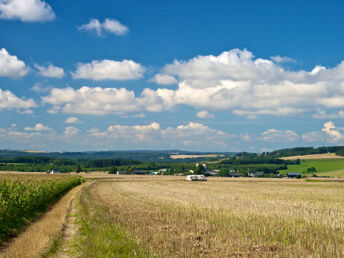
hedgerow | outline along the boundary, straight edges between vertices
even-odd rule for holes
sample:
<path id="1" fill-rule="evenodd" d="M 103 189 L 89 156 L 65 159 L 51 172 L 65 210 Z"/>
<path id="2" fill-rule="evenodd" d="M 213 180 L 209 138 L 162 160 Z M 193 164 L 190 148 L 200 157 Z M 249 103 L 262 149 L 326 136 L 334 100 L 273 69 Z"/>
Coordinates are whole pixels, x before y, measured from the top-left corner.
<path id="1" fill-rule="evenodd" d="M 61 197 L 62 195 L 75 186 L 81 184 L 83 179 L 80 177 L 64 177 L 66 178 L 58 177 L 59 178 L 54 177 L 42 180 L 38 180 L 33 177 L 24 180 L 11 177 L 7 178 L 3 176 L 0 180 L 0 242 L 1 242 L 14 235 L 33 218 L 34 218 L 40 213 L 44 211 L 53 203 Z"/>

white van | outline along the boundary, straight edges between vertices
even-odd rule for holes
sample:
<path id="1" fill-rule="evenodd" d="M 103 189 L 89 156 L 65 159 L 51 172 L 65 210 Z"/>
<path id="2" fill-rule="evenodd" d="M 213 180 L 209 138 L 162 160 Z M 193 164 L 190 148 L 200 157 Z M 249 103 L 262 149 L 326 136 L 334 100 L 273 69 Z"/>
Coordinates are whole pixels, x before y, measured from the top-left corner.
<path id="1" fill-rule="evenodd" d="M 203 175 L 189 175 L 186 177 L 186 181 L 207 181 L 206 177 Z"/>

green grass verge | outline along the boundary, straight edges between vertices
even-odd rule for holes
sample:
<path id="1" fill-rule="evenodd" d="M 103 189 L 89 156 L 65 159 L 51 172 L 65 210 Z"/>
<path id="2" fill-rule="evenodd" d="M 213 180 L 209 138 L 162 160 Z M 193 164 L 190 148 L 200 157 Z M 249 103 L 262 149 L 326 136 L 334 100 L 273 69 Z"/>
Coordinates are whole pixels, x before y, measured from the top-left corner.
<path id="1" fill-rule="evenodd" d="M 289 172 L 300 172 L 303 174 L 307 174 L 307 169 L 311 167 L 315 167 L 316 169 L 316 173 L 320 176 L 325 176 L 344 177 L 344 159 L 321 159 L 317 160 L 301 160 L 301 163 L 298 165 L 288 165 L 288 169 L 286 170 L 281 170 L 280 173 L 282 174 L 286 174 Z"/>
<path id="2" fill-rule="evenodd" d="M 101 206 L 96 204 L 89 193 L 90 187 L 85 187 L 82 191 L 80 198 L 78 219 L 80 224 L 79 234 L 74 245 L 75 255 L 83 257 L 155 257 L 151 253 L 138 244 L 127 232 L 120 228 L 120 226 L 112 223 L 111 218 L 107 210 Z"/>

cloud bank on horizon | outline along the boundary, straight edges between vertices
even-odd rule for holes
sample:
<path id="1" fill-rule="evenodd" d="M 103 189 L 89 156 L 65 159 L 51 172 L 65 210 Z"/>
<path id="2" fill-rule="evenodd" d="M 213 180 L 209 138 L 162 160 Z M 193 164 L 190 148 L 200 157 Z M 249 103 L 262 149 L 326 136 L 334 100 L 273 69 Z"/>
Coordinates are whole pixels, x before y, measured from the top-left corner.
<path id="1" fill-rule="evenodd" d="M 313 144 L 344 144 L 344 129 L 341 121 L 344 117 L 344 60 L 332 67 L 317 65 L 310 69 L 292 68 L 287 64 L 296 64 L 300 61 L 284 55 L 273 55 L 268 58 L 257 57 L 247 49 L 234 48 L 218 54 L 197 55 L 186 59 L 174 59 L 158 67 L 147 62 L 143 58 L 100 56 L 95 53 L 89 53 L 88 58 L 70 61 L 74 64 L 63 65 L 60 60 L 57 67 L 52 60 L 35 59 L 30 53 L 24 55 L 0 46 L 0 79 L 10 86 L 0 88 L 0 109 L 1 113 L 11 112 L 14 122 L 26 116 L 33 120 L 20 126 L 8 127 L 1 125 L 0 134 L 3 143 L 0 147 L 13 146 L 19 148 L 49 148 L 53 142 L 62 150 L 71 144 L 73 149 L 97 149 L 178 148 L 210 150 L 250 150 L 258 151 L 266 147 L 273 148 L 289 146 Z M 56 15 L 49 3 L 39 0 L 0 0 L 0 18 L 4 20 L 18 20 L 24 23 L 41 22 L 51 22 L 56 19 Z M 100 38 L 91 39 L 101 42 L 108 40 L 106 35 L 113 34 L 115 39 L 124 38 L 131 30 L 117 19 L 111 18 L 97 19 L 92 17 L 87 24 L 75 25 L 75 35 L 79 30 L 92 33 Z M 298 119 L 307 119 L 314 125 L 305 129 L 294 127 L 293 123 L 284 124 L 283 119 L 294 121 Z M 249 124 L 248 128 L 237 125 L 235 130 L 225 122 L 233 125 L 231 120 Z M 15 84 L 20 82 L 23 86 L 12 88 L 11 83 Z M 101 121 L 101 126 L 94 125 L 95 121 Z M 29 91 L 25 90 L 26 84 L 30 84 Z M 259 125 L 259 129 L 254 130 L 255 125 Z"/>

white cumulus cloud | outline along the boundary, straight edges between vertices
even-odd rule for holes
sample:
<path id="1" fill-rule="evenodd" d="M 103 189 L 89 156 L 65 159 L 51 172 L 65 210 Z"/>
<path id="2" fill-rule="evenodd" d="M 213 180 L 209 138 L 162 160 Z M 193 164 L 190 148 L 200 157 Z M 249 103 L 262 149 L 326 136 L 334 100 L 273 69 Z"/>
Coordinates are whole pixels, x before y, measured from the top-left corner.
<path id="1" fill-rule="evenodd" d="M 51 91 L 49 90 L 53 89 L 53 86 L 49 85 L 48 86 L 44 86 L 40 83 L 36 83 L 29 89 L 31 90 L 38 93 L 43 92 L 43 93 L 46 92 Z"/>
<path id="2" fill-rule="evenodd" d="M 37 64 L 36 63 L 35 68 L 38 69 L 40 75 L 45 77 L 56 78 L 61 78 L 64 76 L 64 72 L 63 68 L 57 67 L 51 64 L 50 64 L 47 66 L 41 66 Z"/>
<path id="3" fill-rule="evenodd" d="M 115 139 L 125 139 L 131 141 L 129 142 L 146 141 L 153 141 L 153 138 L 158 138 L 160 133 L 160 124 L 155 122 L 152 123 L 147 125 L 140 125 L 128 126 L 120 125 L 118 124 L 109 126 L 106 131 L 102 132 L 95 131 L 91 133 L 92 136 L 96 136 L 107 137 Z"/>
<path id="4" fill-rule="evenodd" d="M 53 10 L 50 5 L 43 1 L 39 0 L 0 0 L 0 18 L 4 19 L 8 19 L 12 20 L 13 19 L 20 20 L 24 22 L 41 22 L 50 21 L 55 19 L 55 14 Z"/>
<path id="5" fill-rule="evenodd" d="M 67 137 L 72 137 L 77 135 L 80 131 L 79 129 L 75 127 L 69 126 L 70 127 L 66 127 L 64 132 L 64 136 Z"/>
<path id="6" fill-rule="evenodd" d="M 310 131 L 312 132 L 307 132 L 303 134 L 302 135 L 302 140 L 305 142 L 330 142 L 330 138 L 325 132 L 321 131 Z"/>
<path id="7" fill-rule="evenodd" d="M 322 131 L 326 133 L 331 137 L 331 141 L 333 142 L 337 142 L 342 139 L 344 138 L 342 133 L 339 131 L 342 129 L 338 129 L 332 121 L 327 121 L 329 122 L 325 122 L 323 127 Z"/>
<path id="8" fill-rule="evenodd" d="M 340 110 L 334 113 L 326 113 L 325 111 L 321 110 L 317 111 L 313 116 L 313 118 L 320 119 L 344 119 L 344 110 Z"/>
<path id="9" fill-rule="evenodd" d="M 175 84 L 178 83 L 178 82 L 175 77 L 165 74 L 157 74 L 149 81 L 154 82 L 158 84 L 165 85 Z"/>
<path id="10" fill-rule="evenodd" d="M 105 33 L 115 34 L 115 35 L 119 36 L 127 34 L 129 32 L 129 28 L 118 21 L 118 20 L 106 18 L 103 23 L 101 22 L 97 19 L 91 19 L 89 23 L 80 26 L 79 29 L 82 30 L 93 32 L 95 32 L 97 36 L 104 36 Z"/>
<path id="11" fill-rule="evenodd" d="M 71 73 L 74 79 L 81 79 L 104 80 L 129 80 L 138 79 L 142 77 L 145 71 L 145 69 L 142 65 L 131 60 L 126 60 L 118 61 L 110 60 L 104 59 L 106 60 L 95 60 L 90 63 L 79 63 L 75 72 Z"/>
<path id="12" fill-rule="evenodd" d="M 278 130 L 273 128 L 265 131 L 261 134 L 260 140 L 264 141 L 275 142 L 293 142 L 299 139 L 299 135 L 294 132 L 290 130 Z"/>
<path id="13" fill-rule="evenodd" d="M 29 69 L 25 64 L 23 61 L 19 60 L 17 56 L 13 56 L 9 54 L 7 50 L 5 48 L 1 48 L 3 49 L 0 49 L 0 76 L 2 76 L 14 78 L 22 77 L 26 75 L 28 73 Z"/>
<path id="14" fill-rule="evenodd" d="M 195 115 L 198 117 L 203 119 L 208 118 L 212 118 L 214 115 L 213 114 L 208 112 L 209 111 L 202 110 L 204 111 L 200 111 Z"/>
<path id="15" fill-rule="evenodd" d="M 137 100 L 136 100 L 134 92 L 123 88 L 118 89 L 116 88 L 106 88 L 104 89 L 99 87 L 91 88 L 85 86 L 77 90 L 70 88 L 58 89 L 56 88 L 51 91 L 50 95 L 42 98 L 43 102 L 53 105 L 51 112 L 55 112 L 62 111 L 63 113 L 78 114 L 100 114 L 115 113 L 120 114 L 122 113 L 138 111 L 140 108 Z"/>
<path id="16" fill-rule="evenodd" d="M 186 61 L 176 60 L 172 63 L 164 66 L 158 76 L 163 74 L 175 77 L 179 82 L 177 90 L 158 89 L 156 94 L 165 93 L 161 97 L 170 104 L 184 104 L 207 110 L 230 110 L 236 114 L 251 117 L 262 115 L 276 115 L 280 116 L 291 115 L 296 115 L 307 112 L 311 112 L 318 108 L 344 108 L 344 61 L 333 68 L 328 69 L 318 66 L 309 72 L 304 70 L 294 71 L 286 70 L 277 63 L 268 59 L 257 58 L 248 50 L 233 49 L 222 53 L 218 55 L 198 56 Z M 280 62 L 285 58 L 280 57 L 276 59 Z"/>
<path id="17" fill-rule="evenodd" d="M 80 120 L 76 117 L 69 117 L 63 122 L 67 124 L 80 123 Z"/>
<path id="18" fill-rule="evenodd" d="M 33 108 L 37 106 L 33 99 L 23 99 L 19 98 L 11 92 L 7 90 L 4 90 L 0 89 L 0 111 L 4 109 L 14 109 L 18 110 L 31 111 L 30 108 Z"/>
<path id="19" fill-rule="evenodd" d="M 344 140 L 344 136 L 343 134 L 344 128 L 336 127 L 336 126 L 333 121 L 329 121 L 324 123 L 323 127 L 321 130 L 308 132 L 303 134 L 302 137 L 303 141 L 307 142 L 326 143 L 334 143 L 338 144 L 339 142 Z"/>
<path id="20" fill-rule="evenodd" d="M 200 123 L 190 122 L 187 124 L 181 125 L 174 127 L 161 128 L 160 124 L 156 122 L 152 122 L 151 124 L 143 125 L 134 125 L 130 126 L 117 124 L 109 126 L 105 131 L 100 131 L 96 129 L 89 130 L 89 135 L 95 137 L 101 141 L 105 142 L 108 144 L 112 144 L 116 143 L 122 145 L 126 143 L 144 144 L 162 146 L 172 148 L 183 146 L 192 148 L 195 147 L 205 146 L 213 148 L 223 148 L 227 147 L 229 143 L 233 143 L 238 137 L 209 127 Z"/>
<path id="21" fill-rule="evenodd" d="M 145 111 L 156 112 L 160 112 L 164 110 L 168 110 L 171 108 L 171 104 L 165 101 L 161 95 L 165 96 L 165 92 L 156 91 L 149 89 L 145 89 L 139 96 L 135 96 L 135 92 L 122 88 L 112 88 L 90 87 L 85 86 L 78 89 L 74 89 L 70 87 L 61 89 L 55 88 L 50 91 L 50 95 L 42 97 L 43 104 L 48 104 L 53 105 L 49 111 L 51 113 L 63 112 L 69 114 L 89 114 L 100 115 L 112 113 L 121 114 L 133 112 L 140 112 Z"/>
<path id="22" fill-rule="evenodd" d="M 139 113 L 132 116 L 135 118 L 144 118 L 147 116 L 143 113 Z"/>
<path id="23" fill-rule="evenodd" d="M 30 127 L 28 126 L 23 129 L 26 131 L 33 131 L 37 132 L 48 131 L 54 131 L 51 128 L 40 123 L 37 123 L 34 127 Z"/>
<path id="24" fill-rule="evenodd" d="M 178 87 L 171 89 L 162 87 L 157 89 L 146 88 L 135 96 L 134 92 L 125 89 L 111 88 L 104 89 L 84 87 L 78 90 L 68 89 L 57 89 L 49 96 L 45 97 L 45 102 L 52 104 L 55 111 L 61 110 L 67 113 L 107 113 L 111 112 L 122 113 L 137 111 L 160 112 L 166 110 L 173 110 L 176 105 L 188 105 L 200 110 L 206 110 L 212 113 L 219 110 L 227 110 L 237 115 L 249 118 L 256 118 L 263 115 L 286 116 L 296 116 L 304 113 L 313 115 L 320 110 L 327 111 L 344 109 L 344 62 L 332 68 L 325 68 L 318 66 L 310 71 L 301 70 L 297 71 L 286 70 L 278 64 L 269 59 L 255 58 L 253 54 L 247 50 L 233 49 L 235 50 L 226 51 L 217 56 L 198 56 L 186 61 L 175 60 L 173 63 L 165 65 L 155 79 L 163 79 L 160 83 L 167 83 L 169 79 L 173 78 L 178 81 Z M 109 79 L 120 80 L 141 78 L 145 70 L 140 64 L 126 60 L 121 61 L 103 60 L 79 65 L 77 71 L 71 74 L 76 78 L 80 78 L 98 80 Z M 114 104 L 117 98 L 121 99 L 121 105 Z M 70 96 L 80 96 L 74 99 Z M 114 94 L 116 99 L 111 99 Z M 68 93 L 72 95 L 63 96 Z M 105 97 L 101 100 L 99 96 Z"/>
<path id="25" fill-rule="evenodd" d="M 284 63 L 293 62 L 291 63 L 295 62 L 295 60 L 289 57 L 277 55 L 278 56 L 274 56 L 270 57 L 270 59 L 277 63 Z"/>

